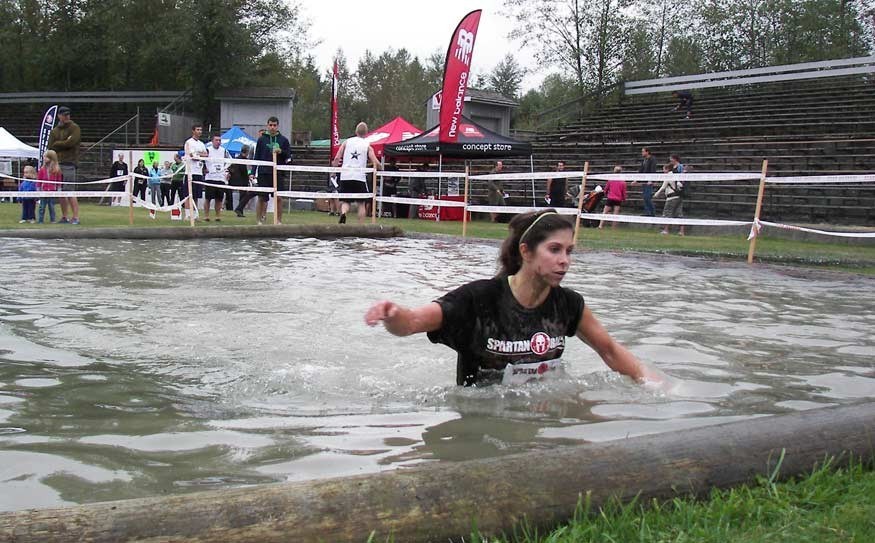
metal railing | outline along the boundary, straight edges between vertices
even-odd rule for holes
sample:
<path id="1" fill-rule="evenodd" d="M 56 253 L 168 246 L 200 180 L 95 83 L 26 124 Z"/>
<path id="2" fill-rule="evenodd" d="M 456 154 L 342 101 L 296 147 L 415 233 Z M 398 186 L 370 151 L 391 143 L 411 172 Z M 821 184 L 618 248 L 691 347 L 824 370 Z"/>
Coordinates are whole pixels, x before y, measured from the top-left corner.
<path id="1" fill-rule="evenodd" d="M 111 142 L 108 141 L 111 137 L 124 131 L 124 145 L 129 146 L 132 144 L 139 145 L 140 139 L 139 120 L 140 122 L 140 112 L 138 106 L 137 113 L 98 141 L 92 144 L 83 151 L 80 156 L 80 163 L 88 161 L 82 160 L 86 157 L 95 149 L 97 148 L 95 160 L 92 161 L 98 165 L 106 163 L 107 159 L 111 162 L 112 158 L 112 148 L 121 144 L 121 138 Z M 133 129 L 130 129 L 133 122 Z"/>
<path id="2" fill-rule="evenodd" d="M 875 73 L 875 56 L 774 66 L 743 70 L 728 71 L 627 82 L 624 86 L 624 95 L 631 95 L 673 91 L 687 89 L 695 89 L 774 82 L 844 76 L 860 74 Z"/>

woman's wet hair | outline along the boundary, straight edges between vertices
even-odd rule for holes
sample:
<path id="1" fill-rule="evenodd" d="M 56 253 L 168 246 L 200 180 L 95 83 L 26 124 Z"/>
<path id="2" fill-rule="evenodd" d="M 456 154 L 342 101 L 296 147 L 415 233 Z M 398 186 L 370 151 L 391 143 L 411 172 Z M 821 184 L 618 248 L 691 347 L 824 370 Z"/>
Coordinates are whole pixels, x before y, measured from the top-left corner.
<path id="1" fill-rule="evenodd" d="M 519 244 L 525 243 L 530 250 L 534 251 L 538 245 L 554 233 L 563 230 L 573 230 L 572 223 L 553 209 L 517 215 L 508 223 L 509 234 L 503 243 L 499 257 L 499 276 L 513 275 L 518 272 L 522 265 L 522 257 Z"/>

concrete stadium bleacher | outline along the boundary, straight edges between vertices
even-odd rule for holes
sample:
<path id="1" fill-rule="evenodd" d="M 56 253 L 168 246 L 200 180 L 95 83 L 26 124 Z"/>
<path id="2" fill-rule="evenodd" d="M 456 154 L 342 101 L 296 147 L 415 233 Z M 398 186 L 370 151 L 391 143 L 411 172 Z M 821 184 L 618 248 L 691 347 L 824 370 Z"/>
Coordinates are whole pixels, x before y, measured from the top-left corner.
<path id="1" fill-rule="evenodd" d="M 533 162 L 535 171 L 549 171 L 558 160 L 565 160 L 567 170 L 581 170 L 587 160 L 593 173 L 608 173 L 618 164 L 628 172 L 638 172 L 641 147 L 650 147 L 659 164 L 667 163 L 670 154 L 678 154 L 690 172 L 760 172 L 763 160 L 768 159 L 769 176 L 812 175 L 831 175 L 875 173 L 875 77 L 855 76 L 708 89 L 696 92 L 692 120 L 673 110 L 677 102 L 667 93 L 633 96 L 565 126 L 537 134 L 532 142 L 534 150 Z M 776 221 L 875 226 L 875 184 L 862 185 L 767 186 L 762 218 Z M 758 181 L 729 181 L 717 183 L 693 183 L 685 208 L 687 216 L 750 220 L 754 214 Z M 530 205 L 532 201 L 530 181 L 505 182 L 513 204 Z M 296 163 L 327 165 L 327 150 L 301 147 L 296 148 Z M 642 214 L 641 185 L 631 185 L 624 212 Z M 504 160 L 507 172 L 530 171 L 529 157 Z M 472 201 L 485 202 L 485 184 L 472 183 Z M 491 161 L 473 161 L 472 173 L 485 173 L 491 166 Z M 323 190 L 324 178 L 316 176 L 307 190 Z M 543 197 L 546 181 L 535 181 L 538 200 Z M 458 171 L 462 165 L 448 161 L 444 169 Z M 298 175 L 296 183 L 309 184 L 307 178 Z"/>

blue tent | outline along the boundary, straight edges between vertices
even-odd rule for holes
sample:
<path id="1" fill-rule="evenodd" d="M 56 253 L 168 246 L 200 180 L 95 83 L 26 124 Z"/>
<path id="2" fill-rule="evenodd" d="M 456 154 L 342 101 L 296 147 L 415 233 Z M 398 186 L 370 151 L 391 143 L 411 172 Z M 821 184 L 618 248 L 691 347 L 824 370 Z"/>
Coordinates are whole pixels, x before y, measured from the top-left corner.
<path id="1" fill-rule="evenodd" d="M 241 151 L 243 145 L 247 145 L 254 150 L 257 141 L 250 136 L 241 128 L 235 125 L 221 136 L 221 144 L 231 155 L 236 157 Z"/>

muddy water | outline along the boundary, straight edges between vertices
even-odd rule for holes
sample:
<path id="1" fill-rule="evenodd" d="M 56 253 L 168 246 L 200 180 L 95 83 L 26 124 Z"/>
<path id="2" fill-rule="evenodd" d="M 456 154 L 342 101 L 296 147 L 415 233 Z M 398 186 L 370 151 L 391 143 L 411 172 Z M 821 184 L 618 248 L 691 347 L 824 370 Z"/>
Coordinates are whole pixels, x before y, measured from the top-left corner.
<path id="1" fill-rule="evenodd" d="M 612 333 L 646 361 L 672 375 L 677 382 L 669 393 L 649 391 L 607 370 L 587 347 L 574 339 L 566 351 L 566 375 L 557 381 L 514 387 L 456 388 L 454 353 L 423 338 L 397 338 L 363 325 L 362 314 L 371 301 L 388 296 L 408 306 L 423 303 L 464 282 L 494 273 L 495 246 L 423 240 L 95 241 L 1 240 L 0 259 L 0 511 L 176 493 L 238 485 L 377 472 L 432 462 L 457 461 L 691 427 L 875 398 L 875 280 L 848 276 L 802 275 L 699 260 L 636 255 L 579 254 L 564 285 L 577 289 Z"/>

